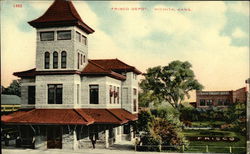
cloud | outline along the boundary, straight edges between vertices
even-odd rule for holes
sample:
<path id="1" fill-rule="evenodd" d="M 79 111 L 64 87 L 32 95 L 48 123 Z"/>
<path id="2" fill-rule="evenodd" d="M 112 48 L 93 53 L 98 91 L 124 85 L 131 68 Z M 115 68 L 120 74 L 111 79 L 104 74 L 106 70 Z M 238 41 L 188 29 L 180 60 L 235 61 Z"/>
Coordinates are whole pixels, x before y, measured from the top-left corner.
<path id="1" fill-rule="evenodd" d="M 78 13 L 81 17 L 84 22 L 88 24 L 91 28 L 96 29 L 99 24 L 97 15 L 95 14 L 87 4 L 86 2 L 80 1 L 73 1 L 73 3 Z"/>
<path id="2" fill-rule="evenodd" d="M 234 38 L 246 38 L 247 36 L 247 34 L 243 32 L 240 28 L 237 28 L 233 31 L 232 36 Z"/>
<path id="3" fill-rule="evenodd" d="M 124 58 L 130 55 L 131 59 L 138 61 L 134 66 L 139 66 L 144 72 L 147 67 L 151 67 L 159 65 L 167 65 L 170 61 L 179 59 L 183 61 L 187 60 L 191 62 L 197 78 L 205 86 L 206 90 L 227 90 L 236 89 L 244 85 L 244 81 L 248 74 L 248 60 L 247 58 L 249 47 L 236 47 L 231 45 L 231 38 L 228 36 L 223 36 L 220 34 L 227 22 L 226 12 L 229 7 L 223 2 L 216 2 L 186 2 L 183 8 L 190 8 L 192 12 L 164 11 L 154 11 L 154 9 L 144 12 L 131 13 L 131 11 L 122 11 L 118 12 L 122 20 L 121 24 L 118 31 L 114 32 L 116 35 L 112 36 L 117 46 L 123 50 L 124 44 L 125 42 L 128 55 L 123 55 Z M 154 40 L 153 39 L 145 37 L 156 32 L 160 32 L 162 36 L 168 38 L 167 41 Z M 115 1 L 112 6 L 117 7 L 123 6 L 124 7 L 141 7 L 141 3 L 136 2 L 132 2 L 128 5 L 118 5 Z M 242 32 L 236 29 L 233 35 L 235 37 L 243 37 Z M 151 6 L 154 8 L 169 8 L 168 4 Z M 141 46 L 132 46 L 138 39 Z M 142 28 L 147 24 L 147 29 Z"/>
<path id="4" fill-rule="evenodd" d="M 249 1 L 239 1 L 237 2 L 229 3 L 228 6 L 228 10 L 231 11 L 242 14 L 242 15 L 249 16 Z"/>

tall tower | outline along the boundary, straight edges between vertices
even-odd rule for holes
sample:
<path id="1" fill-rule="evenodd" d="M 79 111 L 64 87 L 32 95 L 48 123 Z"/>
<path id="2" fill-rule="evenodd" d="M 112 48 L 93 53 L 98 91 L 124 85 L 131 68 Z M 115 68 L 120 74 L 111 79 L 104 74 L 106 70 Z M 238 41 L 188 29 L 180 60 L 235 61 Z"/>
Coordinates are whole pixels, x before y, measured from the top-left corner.
<path id="1" fill-rule="evenodd" d="M 36 70 L 39 71 L 76 70 L 82 70 L 86 65 L 88 61 L 88 34 L 94 33 L 94 30 L 84 23 L 74 7 L 71 1 L 65 0 L 55 0 L 54 2 L 41 17 L 29 22 L 30 25 L 36 28 L 37 32 L 36 65 Z"/>
<path id="2" fill-rule="evenodd" d="M 70 108 L 79 106 L 80 98 L 81 80 L 79 72 L 82 71 L 88 62 L 88 35 L 94 32 L 94 30 L 84 23 L 74 7 L 72 2 L 69 0 L 55 0 L 43 15 L 36 19 L 29 22 L 27 22 L 37 30 L 36 64 L 35 87 L 35 107 L 38 108 Z"/>

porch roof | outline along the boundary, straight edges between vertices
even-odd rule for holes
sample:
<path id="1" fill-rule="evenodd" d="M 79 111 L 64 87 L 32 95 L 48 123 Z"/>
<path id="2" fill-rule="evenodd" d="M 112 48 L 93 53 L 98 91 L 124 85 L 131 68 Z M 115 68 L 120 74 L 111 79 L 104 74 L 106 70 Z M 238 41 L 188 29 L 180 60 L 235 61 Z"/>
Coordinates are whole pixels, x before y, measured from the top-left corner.
<path id="1" fill-rule="evenodd" d="M 37 125 L 42 124 L 65 125 L 79 125 L 102 124 L 122 124 L 127 123 L 131 121 L 137 120 L 137 115 L 131 113 L 123 109 L 91 109 L 87 108 L 85 109 L 32 109 L 34 110 L 23 112 L 25 111 L 18 111 L 13 113 L 9 115 L 1 116 L 1 121 L 7 124 L 35 124 Z"/>

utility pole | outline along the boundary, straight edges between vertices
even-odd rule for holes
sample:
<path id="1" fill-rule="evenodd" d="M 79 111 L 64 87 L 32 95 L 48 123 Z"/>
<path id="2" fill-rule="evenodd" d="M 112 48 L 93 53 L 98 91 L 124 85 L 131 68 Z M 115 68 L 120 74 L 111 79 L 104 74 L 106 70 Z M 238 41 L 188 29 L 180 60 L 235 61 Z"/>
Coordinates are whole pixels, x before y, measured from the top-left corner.
<path id="1" fill-rule="evenodd" d="M 247 154 L 250 154 L 250 79 L 249 77 L 246 81 L 246 84 L 248 84 L 247 100 L 247 105 L 246 103 L 247 107 Z"/>

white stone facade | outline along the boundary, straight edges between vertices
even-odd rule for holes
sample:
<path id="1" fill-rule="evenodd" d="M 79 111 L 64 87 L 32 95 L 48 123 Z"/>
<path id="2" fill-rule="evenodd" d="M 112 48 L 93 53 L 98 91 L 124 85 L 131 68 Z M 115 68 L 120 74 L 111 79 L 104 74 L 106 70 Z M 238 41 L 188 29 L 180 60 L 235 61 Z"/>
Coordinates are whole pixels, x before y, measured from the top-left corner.
<path id="1" fill-rule="evenodd" d="M 85 36 L 87 39 L 87 34 L 78 28 L 74 26 L 70 27 L 66 27 L 48 28 L 37 29 L 37 37 L 36 58 L 36 70 L 38 71 L 65 70 L 81 70 L 87 65 L 88 61 L 87 62 L 88 56 L 88 45 L 83 43 L 84 42 L 79 42 L 76 33 L 77 32 L 81 34 L 81 36 Z M 58 40 L 57 37 L 57 32 L 60 31 L 68 31 L 66 30 L 71 30 L 71 39 L 69 40 Z M 40 33 L 43 32 L 50 32 L 53 31 L 54 33 L 54 40 L 52 41 L 41 41 L 40 37 Z M 62 51 L 66 51 L 67 55 L 67 67 L 65 68 L 61 68 L 61 53 Z M 50 67 L 49 69 L 45 69 L 44 62 L 44 57 L 45 52 L 49 52 L 50 54 Z M 54 51 L 58 51 L 58 67 L 57 69 L 53 69 L 53 60 L 52 56 Z M 86 59 L 84 63 L 78 67 L 78 53 L 82 54 L 85 58 Z"/>
<path id="2" fill-rule="evenodd" d="M 22 78 L 22 94 L 22 108 L 30 108 L 34 107 L 39 108 L 123 108 L 127 110 L 132 113 L 138 113 L 138 81 L 134 72 L 126 72 L 126 81 L 123 81 L 106 76 L 90 77 L 92 76 L 80 76 L 79 74 L 57 75 L 37 75 L 33 78 Z M 86 37 L 87 37 L 87 34 L 75 26 L 69 27 L 45 28 L 37 29 L 37 40 L 36 63 L 36 71 L 48 71 L 77 70 L 82 71 L 87 64 L 88 54 L 88 45 L 83 43 L 78 40 L 76 32 L 78 32 Z M 48 104 L 48 84 L 61 84 L 63 88 L 62 97 L 62 104 Z M 90 104 L 90 92 L 89 85 L 98 85 L 99 89 L 99 100 L 98 104 Z M 57 40 L 57 32 L 65 30 L 71 30 L 71 40 Z M 40 32 L 47 32 L 52 30 L 54 33 L 54 41 L 40 41 Z M 35 86 L 35 105 L 28 104 L 28 86 Z M 61 68 L 61 52 L 66 50 L 67 54 L 67 68 Z M 53 54 L 54 50 L 58 52 L 58 68 L 53 70 Z M 50 68 L 45 70 L 44 64 L 45 66 L 45 52 L 50 52 Z M 110 86 L 115 89 L 116 93 L 119 87 L 119 92 L 118 100 L 114 100 L 114 96 L 113 95 L 110 101 Z M 79 63 L 78 52 L 86 57 L 85 63 Z M 136 107 L 134 107 L 134 101 L 136 101 Z M 134 89 L 136 89 L 136 94 L 134 94 Z M 80 64 L 78 69 L 78 63 Z"/>
<path id="3" fill-rule="evenodd" d="M 137 79 L 133 78 L 133 72 L 128 72 L 126 81 L 121 81 L 107 76 L 99 77 L 91 77 L 81 76 L 77 74 L 69 75 L 38 75 L 33 79 L 22 79 L 21 87 L 21 95 L 22 95 L 21 99 L 22 107 L 25 108 L 35 107 L 36 108 L 123 108 L 133 113 L 138 113 L 138 86 Z M 63 96 L 62 100 L 62 104 L 48 104 L 48 84 L 62 84 L 63 89 L 62 96 Z M 89 85 L 98 85 L 99 89 L 99 104 L 90 104 L 90 97 L 89 99 L 90 92 Z M 36 92 L 35 99 L 36 97 L 35 105 L 29 105 L 28 102 L 28 91 L 27 93 L 28 86 L 35 86 Z M 114 96 L 111 97 L 111 104 L 110 101 L 110 86 L 115 87 L 117 92 L 117 88 L 119 88 L 119 103 L 116 101 L 114 104 Z M 137 103 L 136 107 L 136 111 L 134 111 L 134 106 L 133 102 L 135 98 Z M 134 89 L 136 89 L 136 95 L 134 95 Z M 79 87 L 79 91 L 77 91 L 77 84 Z"/>

